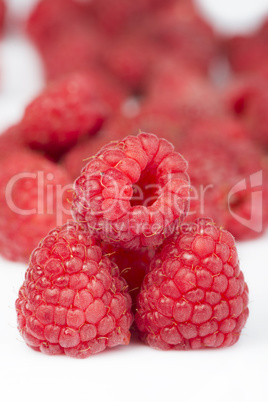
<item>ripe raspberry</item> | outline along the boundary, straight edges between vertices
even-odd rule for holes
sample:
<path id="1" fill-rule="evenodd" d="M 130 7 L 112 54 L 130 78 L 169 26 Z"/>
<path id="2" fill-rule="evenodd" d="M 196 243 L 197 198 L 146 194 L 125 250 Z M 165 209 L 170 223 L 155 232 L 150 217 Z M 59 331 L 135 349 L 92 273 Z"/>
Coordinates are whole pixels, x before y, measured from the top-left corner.
<path id="1" fill-rule="evenodd" d="M 240 76 L 240 78 L 232 82 L 226 91 L 225 98 L 226 103 L 232 112 L 241 119 L 247 128 L 250 137 L 255 141 L 262 146 L 268 147 L 268 121 L 267 117 L 268 109 L 267 104 L 268 100 L 267 91 L 268 91 L 267 78 L 256 74 L 257 75 L 244 76 Z"/>
<path id="2" fill-rule="evenodd" d="M 127 31 L 127 28 L 136 24 L 140 27 L 140 22 L 143 16 L 150 16 L 149 12 L 151 12 L 155 8 L 170 1 L 171 0 L 162 1 L 164 0 L 136 0 L 135 2 L 127 0 L 92 0 L 90 3 L 92 8 L 92 12 L 95 18 L 98 22 L 100 26 L 106 33 L 115 35 L 115 34 L 119 35 Z"/>
<path id="3" fill-rule="evenodd" d="M 202 18 L 198 13 L 196 9 L 193 1 L 173 1 L 170 5 L 163 8 L 159 8 L 147 22 L 147 33 L 158 45 L 165 52 L 169 51 L 177 60 L 177 65 L 183 63 L 187 66 L 196 68 L 203 73 L 207 73 L 210 65 L 217 53 L 217 39 L 212 29 Z"/>
<path id="4" fill-rule="evenodd" d="M 0 0 L 0 34 L 2 34 L 4 23 L 6 10 L 6 6 L 4 0 Z"/>
<path id="5" fill-rule="evenodd" d="M 33 9 L 28 19 L 27 30 L 30 36 L 41 50 L 49 44 L 51 44 L 59 32 L 66 31 L 79 21 L 82 24 L 82 17 L 86 14 L 82 13 L 77 3 L 72 0 L 57 0 L 53 1 L 49 0 L 40 0 Z"/>
<path id="6" fill-rule="evenodd" d="M 48 81 L 57 79 L 64 75 L 73 73 L 79 71 L 90 70 L 96 66 L 100 57 L 99 54 L 103 46 L 102 39 L 98 32 L 92 27 L 82 27 L 79 25 L 60 32 L 49 42 L 41 49 L 41 54 L 44 64 L 46 78 Z"/>
<path id="7" fill-rule="evenodd" d="M 12 150 L 12 152 L 16 150 L 18 150 L 22 148 L 26 148 L 22 138 L 21 131 L 19 125 L 15 125 L 10 127 L 6 130 L 0 135 L 0 158 L 1 160 L 7 156 L 9 156 L 10 151 Z"/>
<path id="8" fill-rule="evenodd" d="M 135 313 L 136 307 L 136 300 L 140 290 L 145 275 L 148 271 L 151 262 L 155 254 L 155 248 L 147 248 L 145 247 L 138 250 L 128 250 L 108 244 L 103 243 L 103 254 L 107 255 L 110 259 L 113 262 L 117 265 L 120 271 L 120 275 L 126 280 L 132 299 L 132 309 Z"/>
<path id="9" fill-rule="evenodd" d="M 244 280 L 243 274 L 240 270 L 234 239 L 230 233 L 215 226 L 210 219 L 200 219 L 189 225 L 182 225 L 181 230 L 178 236 L 167 239 L 156 255 L 144 280 L 141 293 L 138 298 L 138 307 L 135 319 L 144 341 L 153 348 L 166 350 L 171 349 L 186 349 L 215 348 L 233 345 L 238 339 L 248 317 L 248 288 Z"/>
<path id="10" fill-rule="evenodd" d="M 0 253 L 6 258 L 15 261 L 27 262 L 31 252 L 38 243 L 41 238 L 56 225 L 66 221 L 69 215 L 69 204 L 67 198 L 71 194 L 67 192 L 71 180 L 64 169 L 49 161 L 42 156 L 26 150 L 20 149 L 9 154 L 1 161 L 0 182 Z"/>
<path id="11" fill-rule="evenodd" d="M 164 114 L 172 117 L 180 122 L 181 127 L 188 129 L 189 124 L 200 119 L 209 118 L 222 116 L 226 114 L 225 106 L 218 91 L 212 86 L 210 82 L 206 79 L 198 72 L 192 69 L 188 69 L 178 64 L 172 60 L 166 60 L 156 66 L 148 82 L 147 89 L 147 96 L 144 101 L 144 108 L 156 114 Z"/>
<path id="12" fill-rule="evenodd" d="M 111 74 L 122 84 L 131 90 L 134 94 L 138 94 L 142 93 L 151 70 L 152 65 L 159 55 L 153 42 L 146 38 L 147 37 L 134 30 L 135 31 L 118 37 L 113 41 L 113 45 L 111 47 L 107 42 L 106 49 L 101 58 L 103 66 L 108 69 Z"/>
<path id="13" fill-rule="evenodd" d="M 258 222 L 264 218 L 261 207 L 255 208 L 254 216 L 251 217 L 252 198 L 251 195 L 252 189 L 248 186 L 242 190 L 238 190 L 232 193 L 238 183 L 262 169 L 260 162 L 261 154 L 259 150 L 248 140 L 243 139 L 232 141 L 226 139 L 223 134 L 223 127 L 217 131 L 218 137 L 211 136 L 212 132 L 205 134 L 202 129 L 202 124 L 199 131 L 197 127 L 180 146 L 180 150 L 189 163 L 189 174 L 191 178 L 191 209 L 186 220 L 190 221 L 200 216 L 210 216 L 217 225 L 223 226 L 235 236 L 239 240 L 255 238 L 263 233 L 259 228 Z M 252 217 L 251 227 L 246 226 L 239 218 L 250 221 Z M 222 133 L 223 137 L 219 138 Z"/>
<path id="14" fill-rule="evenodd" d="M 128 136 L 124 140 L 109 144 L 100 151 L 83 169 L 80 177 L 75 181 L 72 210 L 74 218 L 80 223 L 84 223 L 92 233 L 108 243 L 127 248 L 138 249 L 144 246 L 151 247 L 161 244 L 164 238 L 174 230 L 174 226 L 181 223 L 188 209 L 189 185 L 189 179 L 187 173 L 187 163 L 180 154 L 174 152 L 174 147 L 167 140 L 157 138 L 154 134 L 141 133 L 136 137 Z"/>
<path id="15" fill-rule="evenodd" d="M 257 72 L 264 67 L 268 67 L 268 59 L 267 55 L 268 49 L 268 18 L 263 23 L 261 27 L 253 33 L 248 35 L 243 35 L 235 36 L 227 40 L 225 44 L 226 53 L 228 55 L 231 66 L 235 72 L 239 73 L 246 72 L 250 72 L 254 71 Z"/>
<path id="16" fill-rule="evenodd" d="M 94 134 L 98 131 L 104 120 L 107 112 L 105 104 L 100 99 L 97 86 L 95 85 L 94 78 L 87 74 L 77 73 L 58 80 L 51 84 L 27 107 L 21 123 L 22 134 L 25 140 L 32 148 L 42 150 L 56 158 L 74 145 L 82 138 Z"/>
<path id="17" fill-rule="evenodd" d="M 102 255 L 102 251 L 98 243 L 76 224 L 71 223 L 52 230 L 32 253 L 28 269 L 16 303 L 19 330 L 27 345 L 36 350 L 50 355 L 63 354 L 78 358 L 84 358 L 102 351 L 106 348 L 129 343 L 130 335 L 129 329 L 132 322 L 131 305 L 131 298 L 128 293 L 126 283 L 119 275 L 118 268 L 106 257 Z"/>

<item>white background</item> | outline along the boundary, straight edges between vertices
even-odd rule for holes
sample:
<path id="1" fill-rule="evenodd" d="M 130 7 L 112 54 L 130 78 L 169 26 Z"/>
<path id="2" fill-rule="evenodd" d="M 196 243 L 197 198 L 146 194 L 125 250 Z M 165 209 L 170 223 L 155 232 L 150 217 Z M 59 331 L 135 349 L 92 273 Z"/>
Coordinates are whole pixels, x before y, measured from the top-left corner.
<path id="1" fill-rule="evenodd" d="M 16 317 L 14 305 L 18 290 L 24 279 L 25 266 L 0 259 L 0 400 L 41 401 L 58 400 L 66 402 L 82 399 L 94 401 L 192 401 L 219 401 L 267 402 L 268 398 L 267 376 L 268 370 L 268 233 L 260 239 L 238 244 L 241 266 L 250 290 L 250 316 L 239 342 L 230 348 L 215 350 L 176 352 L 159 352 L 142 345 L 137 339 L 133 339 L 130 346 L 112 349 L 85 360 L 77 360 L 62 356 L 51 357 L 33 351 L 24 344 L 16 328 Z M 0 131 L 17 121 L 21 116 L 28 101 L 39 91 L 43 84 L 43 75 L 40 61 L 35 51 L 20 34 L 10 27 L 6 36 L 0 47 Z M 251 31 L 268 13 L 268 0 L 199 0 L 198 5 L 215 27 L 224 33 Z M 34 0 L 8 0 L 13 18 L 27 14 Z"/>

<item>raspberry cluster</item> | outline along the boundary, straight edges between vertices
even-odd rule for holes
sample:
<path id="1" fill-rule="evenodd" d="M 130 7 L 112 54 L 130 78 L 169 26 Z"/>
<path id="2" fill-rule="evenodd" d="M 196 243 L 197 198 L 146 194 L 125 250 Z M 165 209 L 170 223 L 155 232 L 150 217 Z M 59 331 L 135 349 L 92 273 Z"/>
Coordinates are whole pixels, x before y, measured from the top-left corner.
<path id="1" fill-rule="evenodd" d="M 128 344 L 131 331 L 137 330 L 146 343 L 158 349 L 194 349 L 230 346 L 238 340 L 248 316 L 248 289 L 240 270 L 233 234 L 237 240 L 251 239 L 262 234 L 268 226 L 268 147 L 267 92 L 268 62 L 267 21 L 255 33 L 239 38 L 222 38 L 200 15 L 192 0 L 90 0 L 39 0 L 33 9 L 25 25 L 29 39 L 33 41 L 42 58 L 46 81 L 43 90 L 27 106 L 21 120 L 0 136 L 0 253 L 4 258 L 29 264 L 16 304 L 19 329 L 26 343 L 35 350 L 50 354 L 64 354 L 81 359 L 113 346 Z M 5 5 L 0 1 L 0 35 L 4 27 Z M 229 76 L 225 67 L 228 62 L 231 72 Z"/>

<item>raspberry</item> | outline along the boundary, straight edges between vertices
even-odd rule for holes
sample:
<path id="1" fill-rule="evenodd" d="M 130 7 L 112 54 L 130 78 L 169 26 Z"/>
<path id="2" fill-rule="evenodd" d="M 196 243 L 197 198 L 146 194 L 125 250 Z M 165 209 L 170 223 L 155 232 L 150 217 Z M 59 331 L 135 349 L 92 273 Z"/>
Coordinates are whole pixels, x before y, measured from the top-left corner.
<path id="1" fill-rule="evenodd" d="M 263 23 L 261 27 L 253 33 L 248 35 L 243 35 L 235 36 L 231 38 L 226 41 L 225 46 L 226 52 L 229 58 L 230 63 L 234 71 L 239 73 L 246 72 L 250 72 L 254 71 L 257 72 L 264 67 L 268 67 L 268 59 L 267 55 L 268 49 L 268 20 L 266 19 Z"/>
<path id="2" fill-rule="evenodd" d="M 260 145 L 263 146 L 268 147 L 268 132 L 267 127 L 268 123 L 267 114 L 268 110 L 267 103 L 268 99 L 267 95 L 268 87 L 266 78 L 260 75 L 252 75 L 248 76 L 240 76 L 240 78 L 233 81 L 225 92 L 225 100 L 229 108 L 236 116 L 240 118 L 247 128 L 250 137 Z"/>
<path id="3" fill-rule="evenodd" d="M 118 267 L 120 271 L 120 275 L 126 280 L 132 299 L 132 308 L 135 313 L 136 307 L 136 300 L 140 290 L 145 275 L 149 268 L 151 262 L 155 254 L 155 248 L 147 248 L 145 247 L 138 250 L 127 250 L 123 248 L 116 247 L 110 244 L 103 243 L 103 253 L 109 257 Z"/>
<path id="4" fill-rule="evenodd" d="M 144 109 L 152 112 L 156 114 L 164 114 L 170 116 L 180 122 L 181 127 L 188 129 L 189 124 L 204 118 L 218 118 L 226 114 L 225 106 L 218 91 L 211 85 L 211 83 L 195 70 L 183 67 L 172 60 L 166 60 L 155 67 L 148 82 L 147 89 L 147 95 L 144 101 Z"/>
<path id="5" fill-rule="evenodd" d="M 21 123 L 21 130 L 26 142 L 33 148 L 45 151 L 50 155 L 56 158 L 76 144 L 80 139 L 96 133 L 102 124 L 106 116 L 107 112 L 106 106 L 99 97 L 98 89 L 94 82 L 94 78 L 89 75 L 80 73 L 77 73 L 58 80 L 51 84 L 26 108 L 24 116 Z"/>
<path id="6" fill-rule="evenodd" d="M 235 236 L 239 240 L 250 239 L 261 235 L 263 231 L 260 231 L 257 223 L 261 221 L 263 212 L 259 205 L 256 209 L 254 216 L 254 222 L 252 221 L 250 227 L 246 226 L 238 217 L 249 221 L 251 218 L 251 210 L 252 202 L 251 193 L 253 190 L 248 186 L 243 190 L 236 191 L 231 195 L 233 190 L 238 183 L 262 169 L 260 162 L 261 156 L 261 152 L 248 140 L 242 139 L 237 139 L 233 141 L 228 140 L 224 135 L 224 126 L 217 130 L 218 138 L 213 136 L 213 131 L 205 133 L 201 125 L 195 128 L 184 142 L 181 143 L 180 150 L 189 163 L 189 174 L 191 178 L 191 207 L 187 219 L 190 220 L 200 216 L 209 216 L 214 220 L 217 225 L 223 226 Z M 221 134 L 223 138 L 219 138 Z"/>
<path id="7" fill-rule="evenodd" d="M 156 51 L 156 47 L 151 40 L 147 40 L 146 36 L 139 34 L 140 33 L 135 31 L 118 37 L 113 41 L 113 46 L 106 45 L 106 50 L 101 57 L 103 66 L 109 70 L 118 80 L 122 84 L 129 88 L 134 93 L 138 94 L 142 92 L 151 69 L 152 64 L 159 55 Z"/>
<path id="8" fill-rule="evenodd" d="M 138 249 L 143 246 L 151 247 L 161 244 L 163 240 L 183 219 L 188 209 L 189 185 L 189 179 L 187 173 L 187 163 L 180 154 L 174 152 L 174 146 L 164 139 L 160 139 L 152 134 L 141 133 L 136 137 L 128 136 L 124 140 L 109 144 L 100 151 L 83 169 L 80 177 L 75 181 L 72 210 L 74 218 L 79 222 L 87 225 L 89 231 L 108 243 L 127 248 Z"/>
<path id="9" fill-rule="evenodd" d="M 4 1 L 2 0 L 0 0 L 0 34 L 2 33 L 4 24 L 5 17 L 6 11 L 6 6 Z"/>
<path id="10" fill-rule="evenodd" d="M 212 29 L 201 17 L 198 13 L 192 1 L 174 1 L 163 9 L 159 7 L 147 23 L 147 35 L 156 42 L 163 51 L 171 53 L 177 60 L 177 65 L 184 64 L 187 66 L 196 68 L 203 73 L 207 73 L 210 65 L 217 53 L 217 39 Z"/>
<path id="11" fill-rule="evenodd" d="M 78 21 L 82 24 L 82 17 L 84 14 L 73 0 L 57 0 L 53 1 L 49 0 L 40 0 L 33 9 L 28 19 L 27 30 L 30 36 L 41 50 L 49 44 L 51 44 L 59 32 L 66 31 L 71 28 Z"/>
<path id="12" fill-rule="evenodd" d="M 1 161 L 4 158 L 9 155 L 11 149 L 12 151 L 19 150 L 25 147 L 21 134 L 21 131 L 19 125 L 15 125 L 10 127 L 6 130 L 0 136 L 0 157 Z"/>
<path id="13" fill-rule="evenodd" d="M 97 65 L 99 57 L 99 53 L 103 46 L 101 37 L 96 30 L 91 27 L 82 27 L 78 25 L 66 31 L 65 30 L 57 34 L 53 40 L 47 43 L 41 50 L 41 55 L 44 63 L 46 78 L 48 81 L 56 79 L 64 75 L 85 70 L 90 70 Z"/>
<path id="14" fill-rule="evenodd" d="M 129 329 L 132 322 L 131 305 L 131 298 L 128 293 L 126 282 L 119 276 L 118 269 L 108 258 L 102 255 L 102 251 L 96 240 L 81 229 L 77 224 L 71 223 L 53 230 L 43 239 L 32 253 L 24 282 L 19 291 L 19 296 L 16 302 L 16 307 L 19 330 L 27 345 L 36 350 L 51 355 L 63 354 L 78 358 L 84 358 L 102 351 L 108 347 L 114 347 L 118 345 L 125 345 L 129 344 L 130 334 Z"/>
<path id="15" fill-rule="evenodd" d="M 26 150 L 20 149 L 9 154 L 1 161 L 0 182 L 0 252 L 5 258 L 16 261 L 27 262 L 31 252 L 38 243 L 41 238 L 56 225 L 66 221 L 68 217 L 69 204 L 67 198 L 68 196 L 67 189 L 70 184 L 71 180 L 63 168 L 49 161 L 42 156 Z"/>
<path id="16" fill-rule="evenodd" d="M 238 257 L 233 236 L 228 232 L 219 228 L 209 219 L 200 219 L 191 224 L 182 225 L 180 232 L 177 236 L 167 239 L 156 255 L 144 280 L 141 292 L 138 298 L 138 307 L 135 319 L 143 340 L 152 347 L 165 350 L 172 349 L 190 349 L 215 348 L 233 345 L 239 339 L 241 331 L 245 324 L 249 313 L 248 308 L 248 288 L 239 267 Z"/>

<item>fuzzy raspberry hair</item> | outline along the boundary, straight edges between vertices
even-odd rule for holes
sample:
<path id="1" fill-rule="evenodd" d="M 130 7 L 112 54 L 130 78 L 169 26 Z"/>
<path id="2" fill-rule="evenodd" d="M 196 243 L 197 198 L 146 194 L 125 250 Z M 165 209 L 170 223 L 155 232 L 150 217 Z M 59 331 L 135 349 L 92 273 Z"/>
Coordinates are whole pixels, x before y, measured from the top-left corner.
<path id="1" fill-rule="evenodd" d="M 118 268 L 104 255 L 96 240 L 85 232 L 76 223 L 70 223 L 64 226 L 54 229 L 42 240 L 37 248 L 33 251 L 23 284 L 19 291 L 19 296 L 16 303 L 19 330 L 27 345 L 36 350 L 50 355 L 63 354 L 73 357 L 84 358 L 102 351 L 106 348 L 129 343 L 130 335 L 129 329 L 132 322 L 131 305 L 131 299 L 127 291 L 126 282 L 119 275 Z"/>
<path id="2" fill-rule="evenodd" d="M 174 151 L 174 147 L 166 139 L 160 139 L 153 134 L 141 133 L 136 137 L 128 136 L 124 140 L 109 144 L 102 149 L 83 169 L 80 177 L 75 181 L 73 198 L 72 211 L 73 216 L 78 222 L 86 225 L 89 231 L 108 243 L 127 248 L 138 249 L 143 246 L 151 247 L 159 245 L 173 231 L 175 226 L 181 223 L 188 210 L 189 186 L 189 179 L 187 173 L 187 163 L 182 156 Z"/>
<path id="3" fill-rule="evenodd" d="M 239 267 L 238 257 L 233 236 L 228 232 L 215 226 L 210 219 L 200 219 L 191 224 L 182 226 L 180 234 L 167 240 L 157 253 L 144 280 L 138 300 L 137 314 L 135 319 L 143 340 L 149 345 L 155 348 L 164 350 L 173 349 L 190 349 L 215 348 L 233 345 L 239 339 L 241 331 L 245 324 L 249 313 L 248 308 L 248 288 Z"/>

